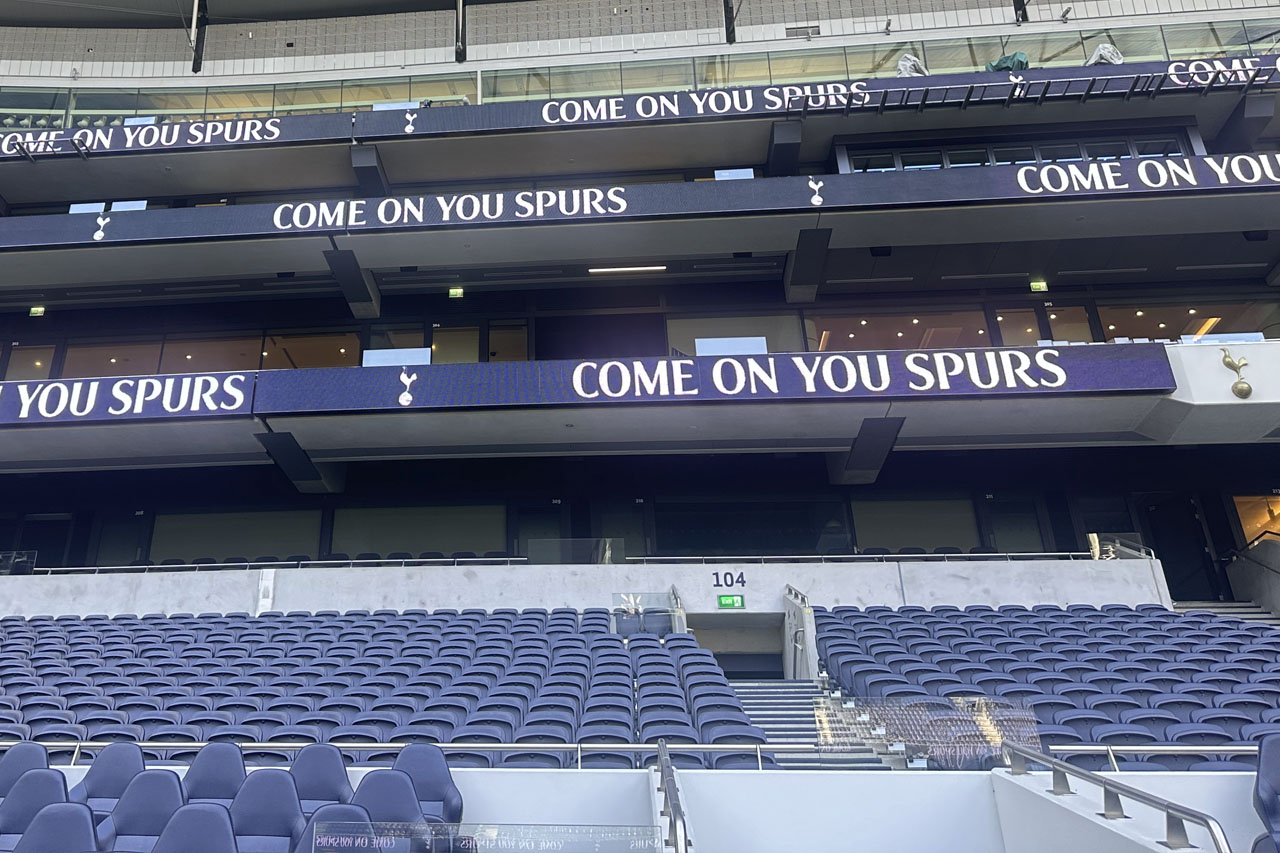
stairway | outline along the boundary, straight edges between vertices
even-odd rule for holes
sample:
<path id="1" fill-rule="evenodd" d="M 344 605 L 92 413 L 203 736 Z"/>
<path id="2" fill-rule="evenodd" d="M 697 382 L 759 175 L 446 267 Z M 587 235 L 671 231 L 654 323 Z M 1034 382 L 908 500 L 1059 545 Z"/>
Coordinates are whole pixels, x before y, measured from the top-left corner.
<path id="1" fill-rule="evenodd" d="M 1211 612 L 1220 616 L 1229 617 L 1264 624 L 1280 630 L 1280 618 L 1274 613 L 1250 601 L 1234 602 L 1208 601 L 1184 601 L 1174 603 L 1174 611 L 1181 612 L 1198 610 Z"/>
<path id="2" fill-rule="evenodd" d="M 817 744 L 820 737 L 814 711 L 815 703 L 823 699 L 822 689 L 812 681 L 771 680 L 767 681 L 730 681 L 752 723 L 766 733 L 769 744 Z M 777 763 L 787 769 L 861 769 L 878 768 L 881 764 L 877 755 L 868 745 L 852 744 L 841 752 L 817 751 L 774 753 Z"/>

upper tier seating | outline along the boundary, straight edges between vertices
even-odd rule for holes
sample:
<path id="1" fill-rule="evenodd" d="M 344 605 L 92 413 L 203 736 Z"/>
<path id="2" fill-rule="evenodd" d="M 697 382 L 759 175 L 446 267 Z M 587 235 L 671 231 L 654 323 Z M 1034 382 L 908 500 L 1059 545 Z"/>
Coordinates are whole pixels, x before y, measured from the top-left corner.
<path id="1" fill-rule="evenodd" d="M 1042 744 L 1172 744 L 1206 746 L 1255 742 L 1280 728 L 1280 630 L 1203 611 L 1177 613 L 1156 605 L 1023 607 L 857 607 L 815 608 L 819 654 L 830 676 L 848 696 L 890 698 L 935 709 L 932 714 L 955 713 L 945 699 L 956 696 L 989 696 L 1023 706 L 1035 714 Z M 1212 755 L 1154 755 L 1149 762 L 1176 770 L 1217 757 Z M 1107 766 L 1107 756 L 1080 754 L 1068 759 L 1095 770 Z M 1252 756 L 1235 756 L 1232 760 L 1256 764 Z"/>
<path id="2" fill-rule="evenodd" d="M 743 743 L 751 756 L 765 734 L 752 726 L 715 659 L 688 634 L 653 634 L 642 629 L 670 629 L 670 616 L 645 620 L 625 637 L 610 633 L 609 610 L 452 610 L 277 612 L 251 617 L 248 613 L 0 618 L 0 737 L 50 743 L 55 762 L 69 760 L 72 749 L 51 745 L 75 740 L 262 743 L 244 755 L 253 764 L 287 764 L 295 750 L 269 748 L 272 743 L 342 742 L 371 748 L 344 747 L 345 762 L 390 765 L 396 752 L 375 745 L 390 742 L 528 743 L 529 750 L 503 755 L 479 750 L 449 753 L 454 766 L 565 766 L 574 755 L 538 747 L 550 743 Z M 629 767 L 655 761 L 655 751 L 584 753 L 585 766 Z M 673 751 L 678 765 L 700 767 L 732 762 L 732 755 Z M 194 747 L 145 750 L 147 760 L 191 761 Z M 117 799 L 124 789 L 118 784 L 75 798 L 98 809 L 97 799 Z M 225 789 L 200 798 L 227 804 Z"/>

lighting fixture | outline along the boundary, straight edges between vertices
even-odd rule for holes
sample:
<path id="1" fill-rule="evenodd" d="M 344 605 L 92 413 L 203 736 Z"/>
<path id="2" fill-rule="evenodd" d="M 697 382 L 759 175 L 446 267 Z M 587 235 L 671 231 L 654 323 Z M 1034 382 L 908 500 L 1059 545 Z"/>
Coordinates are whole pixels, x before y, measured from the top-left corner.
<path id="1" fill-rule="evenodd" d="M 919 322 L 919 320 L 917 319 L 913 319 L 912 322 L 914 324 L 918 324 Z"/>
<path id="2" fill-rule="evenodd" d="M 1108 330 L 1113 331 L 1116 329 L 1115 325 L 1108 325 Z"/>
<path id="3" fill-rule="evenodd" d="M 1192 308 L 1187 310 L 1189 315 L 1194 315 L 1197 313 L 1196 309 Z"/>
<path id="4" fill-rule="evenodd" d="M 1027 328 L 1026 331 L 1026 333 L 1031 334 L 1033 330 L 1031 328 Z"/>
<path id="5" fill-rule="evenodd" d="M 897 333 L 897 337 L 903 337 L 904 335 L 904 333 L 900 331 L 898 332 Z"/>
<path id="6" fill-rule="evenodd" d="M 865 326 L 869 323 L 866 319 L 860 321 L 860 325 Z"/>
<path id="7" fill-rule="evenodd" d="M 1036 280 L 1031 280 L 1029 284 L 1031 292 L 1047 292 L 1049 288 L 1047 282 L 1041 279 L 1034 279 Z"/>
<path id="8" fill-rule="evenodd" d="M 997 316 L 996 318 L 998 322 L 1003 322 L 1004 320 L 1003 316 Z"/>
<path id="9" fill-rule="evenodd" d="M 117 359 L 113 357 L 109 359 L 110 363 L 114 364 L 117 363 Z"/>
<path id="10" fill-rule="evenodd" d="M 341 347 L 339 351 L 340 351 L 340 354 L 344 354 L 346 353 L 346 349 L 345 347 Z"/>
<path id="11" fill-rule="evenodd" d="M 1134 313 L 1136 317 L 1140 317 L 1144 316 L 1144 312 L 1142 310 L 1138 310 Z"/>
<path id="12" fill-rule="evenodd" d="M 34 364 L 35 367 L 42 367 L 43 363 L 40 361 L 35 361 Z"/>
<path id="13" fill-rule="evenodd" d="M 462 298 L 464 295 L 464 289 L 461 287 L 452 287 L 448 289 L 448 298 Z"/>
<path id="14" fill-rule="evenodd" d="M 29 317 L 40 317 L 44 316 L 46 310 L 44 306 L 32 306 L 29 310 Z"/>
<path id="15" fill-rule="evenodd" d="M 1049 319 L 1054 320 L 1052 319 L 1057 319 L 1057 315 L 1055 314 L 1050 314 L 1049 317 Z"/>
<path id="16" fill-rule="evenodd" d="M 983 335 L 985 334 L 984 330 L 980 329 L 977 332 L 978 335 Z"/>
<path id="17" fill-rule="evenodd" d="M 1160 328 L 1166 328 L 1166 324 L 1162 322 L 1158 324 L 1159 329 Z"/>
<path id="18" fill-rule="evenodd" d="M 628 273 L 645 272 L 663 272 L 667 270 L 667 265 L 643 265 L 640 266 L 600 267 L 592 268 L 588 268 L 588 273 L 595 274 Z"/>
<path id="19" fill-rule="evenodd" d="M 855 337 L 855 334 L 853 333 L 849 333 L 848 337 L 852 339 L 853 338 Z"/>
<path id="20" fill-rule="evenodd" d="M 186 354 L 185 357 L 186 360 L 190 360 L 194 357 L 190 354 Z"/>
<path id="21" fill-rule="evenodd" d="M 268 352 L 263 350 L 262 355 L 264 357 L 268 356 Z"/>

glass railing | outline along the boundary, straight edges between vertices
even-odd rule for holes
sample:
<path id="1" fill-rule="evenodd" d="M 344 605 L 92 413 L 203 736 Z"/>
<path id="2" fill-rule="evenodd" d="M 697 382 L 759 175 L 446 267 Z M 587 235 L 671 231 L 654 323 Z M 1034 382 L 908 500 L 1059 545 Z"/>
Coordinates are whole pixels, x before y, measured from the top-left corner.
<path id="1" fill-rule="evenodd" d="M 982 71 L 988 63 L 1015 52 L 1026 53 L 1031 68 L 1082 66 L 1100 45 L 1113 44 L 1129 62 L 1170 61 L 1280 53 L 1280 17 L 1157 26 L 1114 27 L 964 38 L 916 40 L 897 38 L 871 44 L 572 65 L 557 65 L 323 82 L 228 87 L 149 89 L 0 88 L 0 130 L 119 126 L 138 116 L 162 122 L 247 118 L 364 110 L 382 104 L 449 105 L 587 97 L 738 86 L 772 85 L 896 76 L 898 59 L 906 53 L 918 57 L 933 75 Z"/>

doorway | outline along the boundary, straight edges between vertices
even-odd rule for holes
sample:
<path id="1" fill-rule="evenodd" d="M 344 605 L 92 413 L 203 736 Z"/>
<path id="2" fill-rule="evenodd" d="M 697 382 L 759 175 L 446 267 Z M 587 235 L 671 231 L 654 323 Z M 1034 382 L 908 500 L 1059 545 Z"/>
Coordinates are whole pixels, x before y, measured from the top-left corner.
<path id="1" fill-rule="evenodd" d="M 1183 493 L 1149 493 L 1136 496 L 1136 503 L 1147 541 L 1162 564 L 1170 594 L 1174 601 L 1193 601 L 1218 600 L 1222 587 L 1213 571 L 1215 562 L 1198 502 L 1193 496 Z"/>

